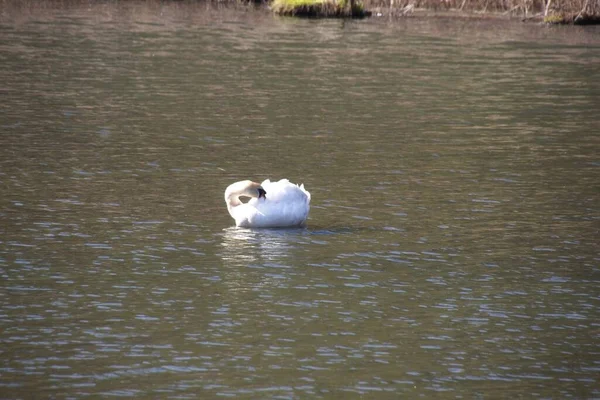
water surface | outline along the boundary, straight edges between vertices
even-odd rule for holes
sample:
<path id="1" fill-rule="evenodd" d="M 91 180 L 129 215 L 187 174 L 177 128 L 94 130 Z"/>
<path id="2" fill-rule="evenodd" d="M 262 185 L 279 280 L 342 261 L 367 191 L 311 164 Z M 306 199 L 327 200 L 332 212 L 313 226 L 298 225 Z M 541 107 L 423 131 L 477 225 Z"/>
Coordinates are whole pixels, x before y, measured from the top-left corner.
<path id="1" fill-rule="evenodd" d="M 0 271 L 3 280 L 0 295 L 0 388 L 6 398 L 109 396 L 173 398 L 351 398 L 359 396 L 449 398 L 592 398 L 600 396 L 599 234 L 600 140 L 598 134 L 600 35 L 597 27 L 543 27 L 516 22 L 433 19 L 327 21 L 275 18 L 266 13 L 182 3 L 129 3 L 55 7 L 41 5 L 3 10 L 0 27 Z M 304 183 L 314 198 L 307 230 L 247 230 L 234 228 L 222 197 L 226 185 L 240 179 L 284 178 Z"/>

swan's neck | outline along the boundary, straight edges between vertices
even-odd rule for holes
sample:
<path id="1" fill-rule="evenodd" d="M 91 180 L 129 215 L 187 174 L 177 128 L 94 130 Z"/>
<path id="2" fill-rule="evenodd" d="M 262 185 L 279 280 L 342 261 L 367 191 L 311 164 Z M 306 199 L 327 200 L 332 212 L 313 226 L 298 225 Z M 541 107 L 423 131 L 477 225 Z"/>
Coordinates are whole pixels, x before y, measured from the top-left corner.
<path id="1" fill-rule="evenodd" d="M 233 217 L 233 213 L 236 208 L 244 204 L 240 199 L 240 197 L 256 197 L 257 189 L 261 186 L 258 184 L 248 180 L 234 183 L 227 187 L 224 195 L 225 201 L 229 212 Z"/>
<path id="2" fill-rule="evenodd" d="M 235 193 L 226 193 L 225 195 L 225 199 L 227 206 L 228 210 L 230 211 L 234 208 L 242 204 L 244 204 L 240 201 L 239 196 L 239 194 Z"/>
<path id="3" fill-rule="evenodd" d="M 249 181 L 243 181 L 241 182 L 237 182 L 229 186 L 226 190 L 224 195 L 227 206 L 230 213 L 236 207 L 244 203 L 240 200 L 240 196 L 244 195 Z"/>

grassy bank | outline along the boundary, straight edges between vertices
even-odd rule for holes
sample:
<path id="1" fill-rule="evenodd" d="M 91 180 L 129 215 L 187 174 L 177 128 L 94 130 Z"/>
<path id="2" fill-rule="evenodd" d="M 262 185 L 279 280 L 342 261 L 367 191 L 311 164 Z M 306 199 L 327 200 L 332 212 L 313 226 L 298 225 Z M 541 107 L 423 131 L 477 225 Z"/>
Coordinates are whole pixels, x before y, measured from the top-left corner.
<path id="1" fill-rule="evenodd" d="M 356 0 L 273 0 L 270 6 L 275 13 L 282 15 L 314 17 L 349 17 L 360 18 L 370 15 L 365 10 L 362 1 Z"/>
<path id="2" fill-rule="evenodd" d="M 112 0 L 107 2 L 88 0 L 0 0 L 0 17 L 9 17 L 14 13 L 21 15 L 28 10 L 95 4 L 100 5 L 105 3 L 116 4 L 132 4 L 137 7 L 144 5 L 159 7 L 163 3 L 180 4 L 185 7 L 192 5 L 200 7 L 206 5 L 217 9 L 241 7 L 246 8 L 249 3 L 268 7 L 274 12 L 281 15 L 312 17 L 363 17 L 371 15 L 394 18 L 414 15 L 423 16 L 437 15 L 480 18 L 489 16 L 520 19 L 525 21 L 544 22 L 552 24 L 600 24 L 600 0 L 183 0 Z"/>
<path id="3" fill-rule="evenodd" d="M 445 12 L 469 14 L 499 14 L 528 20 L 543 21 L 550 23 L 600 23 L 600 0 L 360 0 L 272 0 L 271 7 L 276 13 L 287 15 L 307 16 L 314 17 L 318 16 L 331 17 L 365 16 L 372 12 L 377 15 L 384 16 L 405 16 L 417 13 L 436 12 Z"/>

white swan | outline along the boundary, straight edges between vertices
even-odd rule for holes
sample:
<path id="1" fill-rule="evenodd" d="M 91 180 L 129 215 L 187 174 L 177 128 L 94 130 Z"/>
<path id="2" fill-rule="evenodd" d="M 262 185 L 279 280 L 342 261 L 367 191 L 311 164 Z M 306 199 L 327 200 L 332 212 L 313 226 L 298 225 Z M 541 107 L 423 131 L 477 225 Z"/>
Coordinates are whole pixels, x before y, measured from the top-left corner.
<path id="1" fill-rule="evenodd" d="M 236 227 L 254 228 L 297 227 L 304 226 L 309 213 L 310 193 L 304 189 L 304 184 L 300 186 L 290 183 L 286 178 L 274 183 L 267 179 L 260 184 L 247 180 L 234 183 L 228 186 L 225 192 L 225 200 L 229 213 L 235 219 Z M 239 197 L 248 197 L 252 198 L 246 203 L 242 203 Z"/>

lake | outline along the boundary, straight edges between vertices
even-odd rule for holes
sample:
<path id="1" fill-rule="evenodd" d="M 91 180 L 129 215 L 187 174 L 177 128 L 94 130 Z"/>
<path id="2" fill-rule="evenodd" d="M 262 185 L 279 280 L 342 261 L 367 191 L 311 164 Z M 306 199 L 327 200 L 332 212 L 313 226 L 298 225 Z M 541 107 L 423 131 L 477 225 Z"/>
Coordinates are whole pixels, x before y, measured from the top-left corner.
<path id="1" fill-rule="evenodd" d="M 600 124 L 600 27 L 544 26 L 500 19 L 428 18 L 345 20 L 303 20 L 275 17 L 262 10 L 187 2 L 6 3 L 0 11 L 0 264 L 0 389 L 3 398 L 81 398 L 85 397 L 317 399 L 376 398 L 600 398 Z M 306 229 L 252 230 L 235 228 L 222 197 L 226 186 L 240 179 L 303 182 L 312 195 L 311 212 Z"/>

